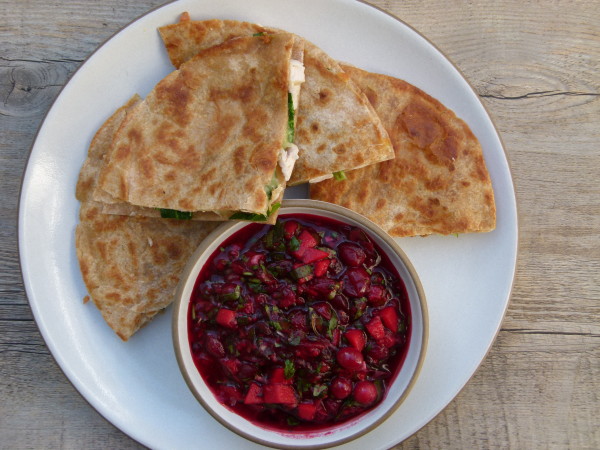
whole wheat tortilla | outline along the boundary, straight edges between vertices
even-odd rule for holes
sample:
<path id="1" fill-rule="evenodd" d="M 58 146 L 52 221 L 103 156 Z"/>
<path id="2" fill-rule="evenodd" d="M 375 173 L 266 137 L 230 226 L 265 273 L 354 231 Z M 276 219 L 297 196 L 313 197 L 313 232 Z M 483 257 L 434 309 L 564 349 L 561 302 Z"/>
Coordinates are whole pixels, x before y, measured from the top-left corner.
<path id="1" fill-rule="evenodd" d="M 301 151 L 288 185 L 300 184 L 315 178 L 330 175 L 334 172 L 354 169 L 393 158 L 394 154 L 389 138 L 377 115 L 363 93 L 355 86 L 336 61 L 315 45 L 305 40 L 304 49 L 305 82 L 300 92 L 295 143 Z M 235 37 L 259 33 L 277 33 L 279 30 L 245 22 L 223 20 L 191 21 L 188 14 L 184 13 L 178 23 L 158 28 L 172 63 L 176 68 L 200 51 L 216 44 Z"/>
<path id="2" fill-rule="evenodd" d="M 136 93 L 127 103 L 116 110 L 103 124 L 96 132 L 92 140 L 89 148 L 87 157 L 80 172 L 76 188 L 76 198 L 81 201 L 92 200 L 92 196 L 97 186 L 99 172 L 103 166 L 105 161 L 105 156 L 112 144 L 113 137 L 123 121 L 128 111 L 142 100 Z M 98 195 L 98 200 L 104 202 L 113 202 L 116 200 L 101 191 Z"/>
<path id="3" fill-rule="evenodd" d="M 104 214 L 103 210 L 107 205 L 92 200 L 92 193 L 96 187 L 99 169 L 115 132 L 130 109 L 142 100 L 138 96 L 134 96 L 105 121 L 92 139 L 87 158 L 80 173 L 76 189 L 76 196 L 82 203 L 80 211 L 80 222 L 76 229 L 76 251 L 85 284 L 94 303 L 101 312 L 105 320 L 121 339 L 126 340 L 160 311 L 171 303 L 181 271 L 194 250 L 209 232 L 217 226 L 217 222 L 182 221 L 169 219 L 121 216 Z"/>
<path id="4" fill-rule="evenodd" d="M 490 231 L 494 229 L 496 212 L 493 189 L 479 142 L 466 124 L 441 103 L 407 82 L 388 76 L 371 73 L 349 66 L 342 67 L 367 96 L 380 117 L 392 140 L 396 155 L 395 159 L 347 173 L 347 181 L 328 180 L 310 186 L 310 198 L 339 204 L 367 216 L 394 237 Z"/>
<path id="5" fill-rule="evenodd" d="M 264 190 L 276 172 L 278 155 L 287 133 L 288 110 L 287 91 L 289 62 L 295 38 L 287 33 L 262 37 L 241 37 L 204 50 L 161 81 L 144 100 L 133 106 L 118 129 L 100 172 L 99 180 L 94 199 L 102 200 L 102 190 L 116 200 L 137 206 L 185 211 L 242 211 L 266 215 L 271 201 Z"/>
<path id="6" fill-rule="evenodd" d="M 76 250 L 82 275 L 89 294 L 107 323 L 122 340 L 126 341 L 141 327 L 172 302 L 180 274 L 192 253 L 218 223 L 141 217 L 132 217 L 103 214 L 100 205 L 92 201 L 86 201 L 81 204 L 80 221 L 76 229 Z"/>

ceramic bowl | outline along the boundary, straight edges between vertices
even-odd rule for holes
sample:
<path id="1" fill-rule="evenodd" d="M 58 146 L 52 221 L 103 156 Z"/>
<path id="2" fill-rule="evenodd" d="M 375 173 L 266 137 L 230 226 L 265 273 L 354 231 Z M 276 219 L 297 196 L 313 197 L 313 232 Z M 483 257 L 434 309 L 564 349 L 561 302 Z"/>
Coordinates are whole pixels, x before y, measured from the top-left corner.
<path id="1" fill-rule="evenodd" d="M 189 304 L 196 281 L 205 263 L 227 238 L 247 226 L 248 222 L 227 222 L 219 227 L 203 242 L 190 259 L 182 275 L 176 294 L 173 313 L 173 339 L 175 352 L 181 372 L 192 393 L 202 405 L 214 418 L 234 432 L 256 443 L 278 448 L 324 448 L 347 442 L 373 430 L 394 412 L 408 395 L 418 376 L 425 356 L 428 336 L 428 316 L 425 298 L 420 281 L 411 263 L 393 238 L 368 219 L 348 209 L 328 203 L 312 200 L 285 200 L 279 212 L 280 215 L 305 214 L 333 219 L 363 229 L 387 256 L 404 282 L 409 299 L 411 320 L 409 346 L 404 362 L 389 385 L 384 399 L 372 409 L 348 421 L 326 428 L 300 432 L 275 430 L 260 425 L 246 419 L 219 402 L 205 382 L 194 363 L 188 337 L 188 316 Z"/>

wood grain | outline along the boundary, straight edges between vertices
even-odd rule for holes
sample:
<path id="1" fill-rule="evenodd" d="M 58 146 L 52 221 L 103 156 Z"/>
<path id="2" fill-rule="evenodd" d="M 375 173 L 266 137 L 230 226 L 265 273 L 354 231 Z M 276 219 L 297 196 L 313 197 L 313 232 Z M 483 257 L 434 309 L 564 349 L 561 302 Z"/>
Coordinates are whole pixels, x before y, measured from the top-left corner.
<path id="1" fill-rule="evenodd" d="M 495 344 L 472 380 L 441 414 L 396 448 L 600 448 L 600 182 L 600 18 L 597 1 L 487 1 L 373 1 L 373 3 L 418 29 L 455 63 L 476 90 L 491 115 L 504 141 L 516 187 L 520 218 L 520 255 L 511 304 Z M 95 48 L 130 21 L 163 2 L 150 0 L 58 1 L 25 0 L 20 2 L 0 0 L 3 19 L 0 25 L 0 273 L 0 448 L 138 448 L 142 447 L 107 422 L 84 401 L 55 364 L 38 331 L 25 298 L 19 271 L 16 225 L 20 181 L 37 129 L 61 88 Z"/>

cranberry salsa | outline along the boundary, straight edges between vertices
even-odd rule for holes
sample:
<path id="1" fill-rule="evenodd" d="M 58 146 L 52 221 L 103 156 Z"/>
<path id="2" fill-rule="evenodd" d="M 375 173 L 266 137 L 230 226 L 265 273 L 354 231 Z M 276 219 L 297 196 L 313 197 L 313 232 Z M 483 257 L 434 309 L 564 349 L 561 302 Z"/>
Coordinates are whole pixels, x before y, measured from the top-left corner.
<path id="1" fill-rule="evenodd" d="M 343 422 L 373 407 L 381 401 L 389 384 L 402 364 L 408 345 L 410 311 L 404 284 L 387 258 L 362 229 L 330 219 L 308 215 L 282 215 L 275 225 L 250 224 L 227 239 L 205 264 L 195 284 L 188 314 L 190 343 L 195 364 L 203 378 L 219 401 L 240 415 L 262 426 L 278 429 L 312 430 Z"/>

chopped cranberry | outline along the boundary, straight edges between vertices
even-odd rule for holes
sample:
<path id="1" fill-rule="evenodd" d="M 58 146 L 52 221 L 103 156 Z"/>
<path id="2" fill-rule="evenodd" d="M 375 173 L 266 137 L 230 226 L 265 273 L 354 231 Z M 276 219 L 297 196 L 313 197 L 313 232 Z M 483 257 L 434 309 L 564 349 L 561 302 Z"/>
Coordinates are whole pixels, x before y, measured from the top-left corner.
<path id="1" fill-rule="evenodd" d="M 346 242 L 339 245 L 338 250 L 339 256 L 342 262 L 347 265 L 351 267 L 358 267 L 362 265 L 365 260 L 366 256 L 365 251 L 358 245 L 350 242 Z"/>
<path id="2" fill-rule="evenodd" d="M 210 335 L 206 335 L 206 348 L 209 353 L 217 358 L 221 358 L 225 356 L 224 348 L 222 344 L 216 336 Z"/>
<path id="3" fill-rule="evenodd" d="M 301 329 L 305 330 L 307 327 L 307 316 L 304 311 L 297 310 L 299 311 L 294 311 L 291 316 L 291 323 L 293 327 L 297 329 Z"/>
<path id="4" fill-rule="evenodd" d="M 289 240 L 296 232 L 299 226 L 298 222 L 291 220 L 290 221 L 286 221 L 284 224 L 284 237 Z"/>
<path id="5" fill-rule="evenodd" d="M 362 297 L 367 291 L 370 285 L 370 279 L 369 275 L 365 269 L 360 267 L 354 267 L 347 269 L 344 279 L 344 294 L 355 297 Z"/>
<path id="6" fill-rule="evenodd" d="M 330 390 L 333 396 L 338 399 L 342 400 L 346 398 L 351 394 L 352 390 L 352 382 L 348 378 L 340 377 L 336 377 L 331 383 Z"/>
<path id="7" fill-rule="evenodd" d="M 332 310 L 329 304 L 325 302 L 319 302 L 312 305 L 313 309 L 318 313 L 324 318 L 327 320 L 330 320 L 332 316 Z"/>
<path id="8" fill-rule="evenodd" d="M 372 285 L 370 288 L 367 296 L 369 303 L 375 306 L 380 306 L 384 305 L 387 299 L 386 297 L 387 291 L 384 286 L 378 285 Z"/>
<path id="9" fill-rule="evenodd" d="M 349 303 L 348 298 L 343 295 L 344 294 L 339 294 L 339 293 L 335 295 L 331 301 L 332 305 L 339 310 L 349 311 Z"/>
<path id="10" fill-rule="evenodd" d="M 389 349 L 382 345 L 378 343 L 373 343 L 367 351 L 367 355 L 370 360 L 370 362 L 376 364 L 385 359 L 389 357 Z"/>
<path id="11" fill-rule="evenodd" d="M 225 370 L 230 374 L 234 376 L 238 374 L 240 367 L 241 366 L 240 361 L 234 358 L 225 358 L 220 360 Z"/>
<path id="12" fill-rule="evenodd" d="M 256 252 L 247 252 L 245 256 L 248 260 L 247 265 L 251 268 L 257 266 L 258 266 L 263 262 L 265 258 L 265 254 Z"/>
<path id="13" fill-rule="evenodd" d="M 377 390 L 375 384 L 370 381 L 366 380 L 357 382 L 354 388 L 353 395 L 354 399 L 359 403 L 363 405 L 369 405 L 373 403 L 377 398 Z"/>
<path id="14" fill-rule="evenodd" d="M 374 247 L 373 243 L 369 238 L 365 232 L 361 229 L 355 226 L 350 232 L 348 236 L 350 240 L 361 244 L 364 250 L 368 253 L 374 253 Z"/>
<path id="15" fill-rule="evenodd" d="M 337 361 L 342 367 L 351 371 L 357 371 L 361 370 L 365 368 L 365 363 L 362 355 L 359 351 L 352 347 L 344 347 L 339 350 L 336 357 Z"/>
<path id="16" fill-rule="evenodd" d="M 223 385 L 221 388 L 221 399 L 222 403 L 229 404 L 227 405 L 234 406 L 239 402 L 243 401 L 244 397 L 239 387 L 231 385 Z"/>

